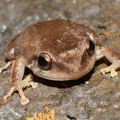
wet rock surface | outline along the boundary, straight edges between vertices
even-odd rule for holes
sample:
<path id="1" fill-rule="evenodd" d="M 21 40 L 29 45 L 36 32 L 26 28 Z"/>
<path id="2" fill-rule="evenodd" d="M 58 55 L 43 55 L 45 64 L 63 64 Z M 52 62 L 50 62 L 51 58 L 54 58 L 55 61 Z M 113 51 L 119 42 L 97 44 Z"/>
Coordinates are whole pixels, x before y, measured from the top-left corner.
<path id="1" fill-rule="evenodd" d="M 17 92 L 12 95 L 8 100 L 6 104 L 0 106 L 0 120 L 24 120 L 25 117 L 33 115 L 34 113 L 42 111 L 46 106 L 51 109 L 55 109 L 55 116 L 61 120 L 120 120 L 120 71 L 118 71 L 118 76 L 112 79 L 109 74 L 103 75 L 100 74 L 100 69 L 107 66 L 106 61 L 102 59 L 101 61 L 97 62 L 93 70 L 88 74 L 82 78 L 76 81 L 58 82 L 51 81 L 36 77 L 33 78 L 39 82 L 38 87 L 34 89 L 30 87 L 24 90 L 26 95 L 30 98 L 31 102 L 27 105 L 21 106 L 19 102 L 19 96 Z M 120 10 L 119 12 L 120 4 L 120 0 L 91 0 L 87 1 L 81 0 L 45 0 L 25 0 L 0 0 L 0 66 L 4 66 L 5 62 L 4 52 L 6 47 L 12 38 L 17 34 L 24 30 L 28 26 L 39 21 L 43 21 L 51 19 L 55 19 L 59 18 L 63 19 L 67 18 L 75 22 L 84 24 L 92 29 L 97 33 L 103 43 L 100 44 L 109 46 L 115 50 L 120 54 Z M 0 76 L 0 96 L 2 96 L 8 91 L 10 87 L 9 83 L 10 75 L 10 69 L 6 70 Z"/>

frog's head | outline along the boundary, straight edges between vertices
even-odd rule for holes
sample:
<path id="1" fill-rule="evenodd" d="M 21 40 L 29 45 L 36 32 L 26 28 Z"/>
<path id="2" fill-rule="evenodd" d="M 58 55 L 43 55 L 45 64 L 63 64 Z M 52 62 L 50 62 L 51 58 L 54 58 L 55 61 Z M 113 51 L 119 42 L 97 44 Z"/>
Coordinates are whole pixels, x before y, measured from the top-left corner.
<path id="1" fill-rule="evenodd" d="M 72 80 L 77 79 L 88 73 L 93 67 L 95 62 L 95 47 L 93 42 L 89 40 L 86 41 L 77 43 L 76 47 L 73 47 L 72 45 L 71 49 L 64 48 L 64 51 L 63 49 L 61 50 L 57 45 L 58 49 L 55 47 L 51 49 L 50 46 L 48 50 L 44 50 L 40 51 L 40 52 L 37 56 L 35 62 L 33 62 L 31 69 L 36 76 L 42 77 L 46 79 L 61 81 L 68 80 Z M 72 49 L 73 48 L 75 49 Z"/>

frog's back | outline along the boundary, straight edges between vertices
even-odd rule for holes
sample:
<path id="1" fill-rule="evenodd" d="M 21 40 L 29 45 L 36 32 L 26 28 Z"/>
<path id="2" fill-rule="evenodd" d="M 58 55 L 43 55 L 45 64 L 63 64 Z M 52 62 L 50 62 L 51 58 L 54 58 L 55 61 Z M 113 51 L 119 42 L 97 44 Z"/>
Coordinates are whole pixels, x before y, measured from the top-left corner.
<path id="1" fill-rule="evenodd" d="M 34 56 L 38 56 L 37 55 L 40 51 L 49 50 L 55 54 L 60 54 L 60 52 L 63 52 L 68 49 L 69 50 L 74 48 L 82 38 L 83 36 L 83 40 L 86 36 L 86 39 L 92 39 L 94 43 L 97 43 L 97 37 L 93 31 L 83 25 L 77 24 L 72 22 L 68 20 L 54 20 L 52 21 L 40 22 L 36 24 L 32 25 L 20 34 L 15 37 L 8 46 L 7 50 L 6 51 L 6 55 L 7 59 L 12 60 L 10 59 L 15 59 L 18 54 L 22 54 L 26 59 L 30 59 Z M 88 36 L 93 36 L 90 38 L 88 38 Z M 87 35 L 87 34 L 91 34 L 92 35 Z"/>

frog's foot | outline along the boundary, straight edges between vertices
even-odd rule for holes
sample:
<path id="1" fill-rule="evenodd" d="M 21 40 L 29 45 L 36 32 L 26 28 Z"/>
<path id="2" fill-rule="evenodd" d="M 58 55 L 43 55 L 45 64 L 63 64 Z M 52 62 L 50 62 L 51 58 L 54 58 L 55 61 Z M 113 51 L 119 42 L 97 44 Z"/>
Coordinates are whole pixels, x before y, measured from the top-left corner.
<path id="1" fill-rule="evenodd" d="M 21 91 L 22 92 L 20 96 L 21 96 L 20 101 L 21 105 L 25 105 L 29 103 L 31 101 L 25 96 L 23 91 Z M 20 92 L 18 89 L 19 93 L 20 95 Z"/>
<path id="2" fill-rule="evenodd" d="M 103 74 L 110 72 L 110 76 L 113 77 L 117 76 L 118 74 L 114 69 L 110 69 L 110 67 L 106 67 L 108 68 L 104 68 L 99 71 Z"/>
<path id="3" fill-rule="evenodd" d="M 13 61 L 9 61 L 7 64 L 2 67 L 0 67 L 0 74 L 1 74 L 3 70 L 7 69 L 14 61 L 13 59 Z"/>
<path id="4" fill-rule="evenodd" d="M 15 90 L 15 87 L 13 86 L 8 93 L 1 98 L 0 99 L 0 104 L 3 104 L 7 102 L 8 97 L 10 97 Z"/>
<path id="5" fill-rule="evenodd" d="M 34 83 L 31 81 L 32 79 L 31 75 L 30 75 L 23 80 L 22 81 L 23 77 L 25 68 L 27 66 L 27 62 L 25 58 L 21 54 L 17 56 L 16 59 L 11 62 L 7 63 L 4 67 L 1 68 L 1 71 L 5 69 L 11 64 L 12 64 L 12 71 L 10 83 L 12 86 L 9 92 L 4 96 L 3 97 L 1 100 L 1 104 L 2 103 L 6 102 L 9 97 L 15 92 L 13 91 L 18 91 L 20 97 L 20 101 L 21 105 L 25 105 L 29 103 L 29 100 L 25 95 L 23 91 L 23 87 L 24 88 L 31 85 L 32 87 L 36 87 L 36 83 Z"/>
<path id="6" fill-rule="evenodd" d="M 0 97 L 0 105 L 2 105 L 6 103 L 8 101 L 2 97 L 1 99 Z"/>
<path id="7" fill-rule="evenodd" d="M 119 60 L 117 61 L 116 61 L 109 66 L 100 70 L 101 73 L 104 74 L 110 72 L 110 76 L 113 77 L 117 76 L 118 74 L 115 70 L 119 68 L 120 68 L 120 60 Z"/>
<path id="8" fill-rule="evenodd" d="M 21 97 L 20 101 L 21 105 L 25 105 L 29 103 L 30 100 L 26 97 L 25 97 L 24 93 L 22 89 L 27 87 L 32 86 L 34 88 L 36 88 L 38 84 L 38 83 L 33 82 L 32 80 L 33 78 L 31 74 L 29 74 L 26 78 L 21 81 L 20 80 L 20 85 L 17 90 L 18 90 L 19 93 Z M 21 87 L 20 88 L 20 86 L 21 86 Z"/>
<path id="9" fill-rule="evenodd" d="M 16 91 L 18 91 L 20 96 L 20 101 L 21 105 L 25 105 L 29 103 L 30 100 L 25 96 L 23 90 L 21 89 L 31 86 L 34 88 L 37 87 L 37 83 L 34 83 L 32 80 L 32 76 L 30 73 L 26 78 L 19 82 L 21 83 L 17 85 L 19 86 L 14 86 L 10 89 L 8 93 L 0 99 L 0 104 L 2 104 L 6 103 L 8 98 Z M 10 80 L 10 84 L 12 84 L 12 80 Z"/>
<path id="10" fill-rule="evenodd" d="M 14 93 L 14 91 L 18 90 L 20 97 L 20 101 L 21 105 L 25 105 L 29 103 L 29 99 L 25 96 L 23 91 L 21 87 L 20 86 L 18 87 L 13 86 L 6 95 L 3 96 L 0 100 L 0 104 L 2 104 L 6 103 L 8 98 Z"/>
<path id="11" fill-rule="evenodd" d="M 29 74 L 26 78 L 21 81 L 20 82 L 21 89 L 20 87 L 17 88 L 19 89 L 17 89 L 21 97 L 20 103 L 22 104 L 20 105 L 25 105 L 29 103 L 30 100 L 26 97 L 25 96 L 23 91 L 22 88 L 25 88 L 31 86 L 34 88 L 36 88 L 38 84 L 38 83 L 33 82 L 32 80 L 33 78 L 31 74 Z"/>
<path id="12" fill-rule="evenodd" d="M 20 85 L 22 88 L 18 89 L 18 91 L 21 97 L 20 101 L 21 105 L 25 105 L 29 103 L 30 100 L 26 97 L 25 97 L 24 93 L 22 89 L 23 88 L 25 88 L 31 86 L 34 88 L 36 88 L 38 84 L 38 83 L 33 82 L 32 80 L 33 78 L 31 74 L 29 74 L 26 78 L 21 81 L 20 80 Z"/>
<path id="13" fill-rule="evenodd" d="M 32 81 L 33 79 L 32 75 L 30 73 L 26 78 L 22 80 L 20 84 L 21 84 L 22 88 L 26 88 L 27 87 L 32 86 L 32 88 L 36 88 L 38 84 L 38 83 Z"/>

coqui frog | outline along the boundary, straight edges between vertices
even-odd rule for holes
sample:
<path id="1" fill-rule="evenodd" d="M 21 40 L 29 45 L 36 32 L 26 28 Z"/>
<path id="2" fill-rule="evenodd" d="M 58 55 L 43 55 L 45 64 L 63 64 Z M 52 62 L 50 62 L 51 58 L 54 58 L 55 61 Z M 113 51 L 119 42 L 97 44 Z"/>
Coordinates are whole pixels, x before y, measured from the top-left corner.
<path id="1" fill-rule="evenodd" d="M 11 96 L 13 92 L 17 90 L 20 96 L 20 103 L 23 105 L 29 103 L 29 100 L 25 95 L 22 88 L 23 88 L 22 81 L 24 74 L 24 72 L 26 67 L 30 69 L 34 74 L 40 77 L 47 79 L 59 81 L 72 80 L 76 80 L 87 74 L 94 66 L 96 60 L 103 58 L 101 57 L 106 57 L 111 63 L 111 65 L 105 68 L 101 69 L 101 73 L 104 74 L 110 72 L 110 75 L 113 77 L 117 75 L 116 69 L 120 67 L 120 55 L 115 52 L 111 49 L 107 47 L 103 47 L 99 45 L 99 40 L 97 35 L 96 35 L 94 31 L 83 25 L 75 23 L 69 20 L 52 20 L 50 21 L 40 22 L 36 24 L 29 26 L 26 30 L 19 34 L 14 38 L 13 39 L 8 46 L 5 53 L 7 60 L 9 60 L 7 64 L 4 66 L 0 68 L 0 72 L 12 65 L 11 80 L 10 79 L 11 89 L 6 95 L 1 98 L 0 102 L 3 103 L 7 101 L 8 97 L 10 97 Z M 28 86 L 26 82 L 24 86 Z"/>

